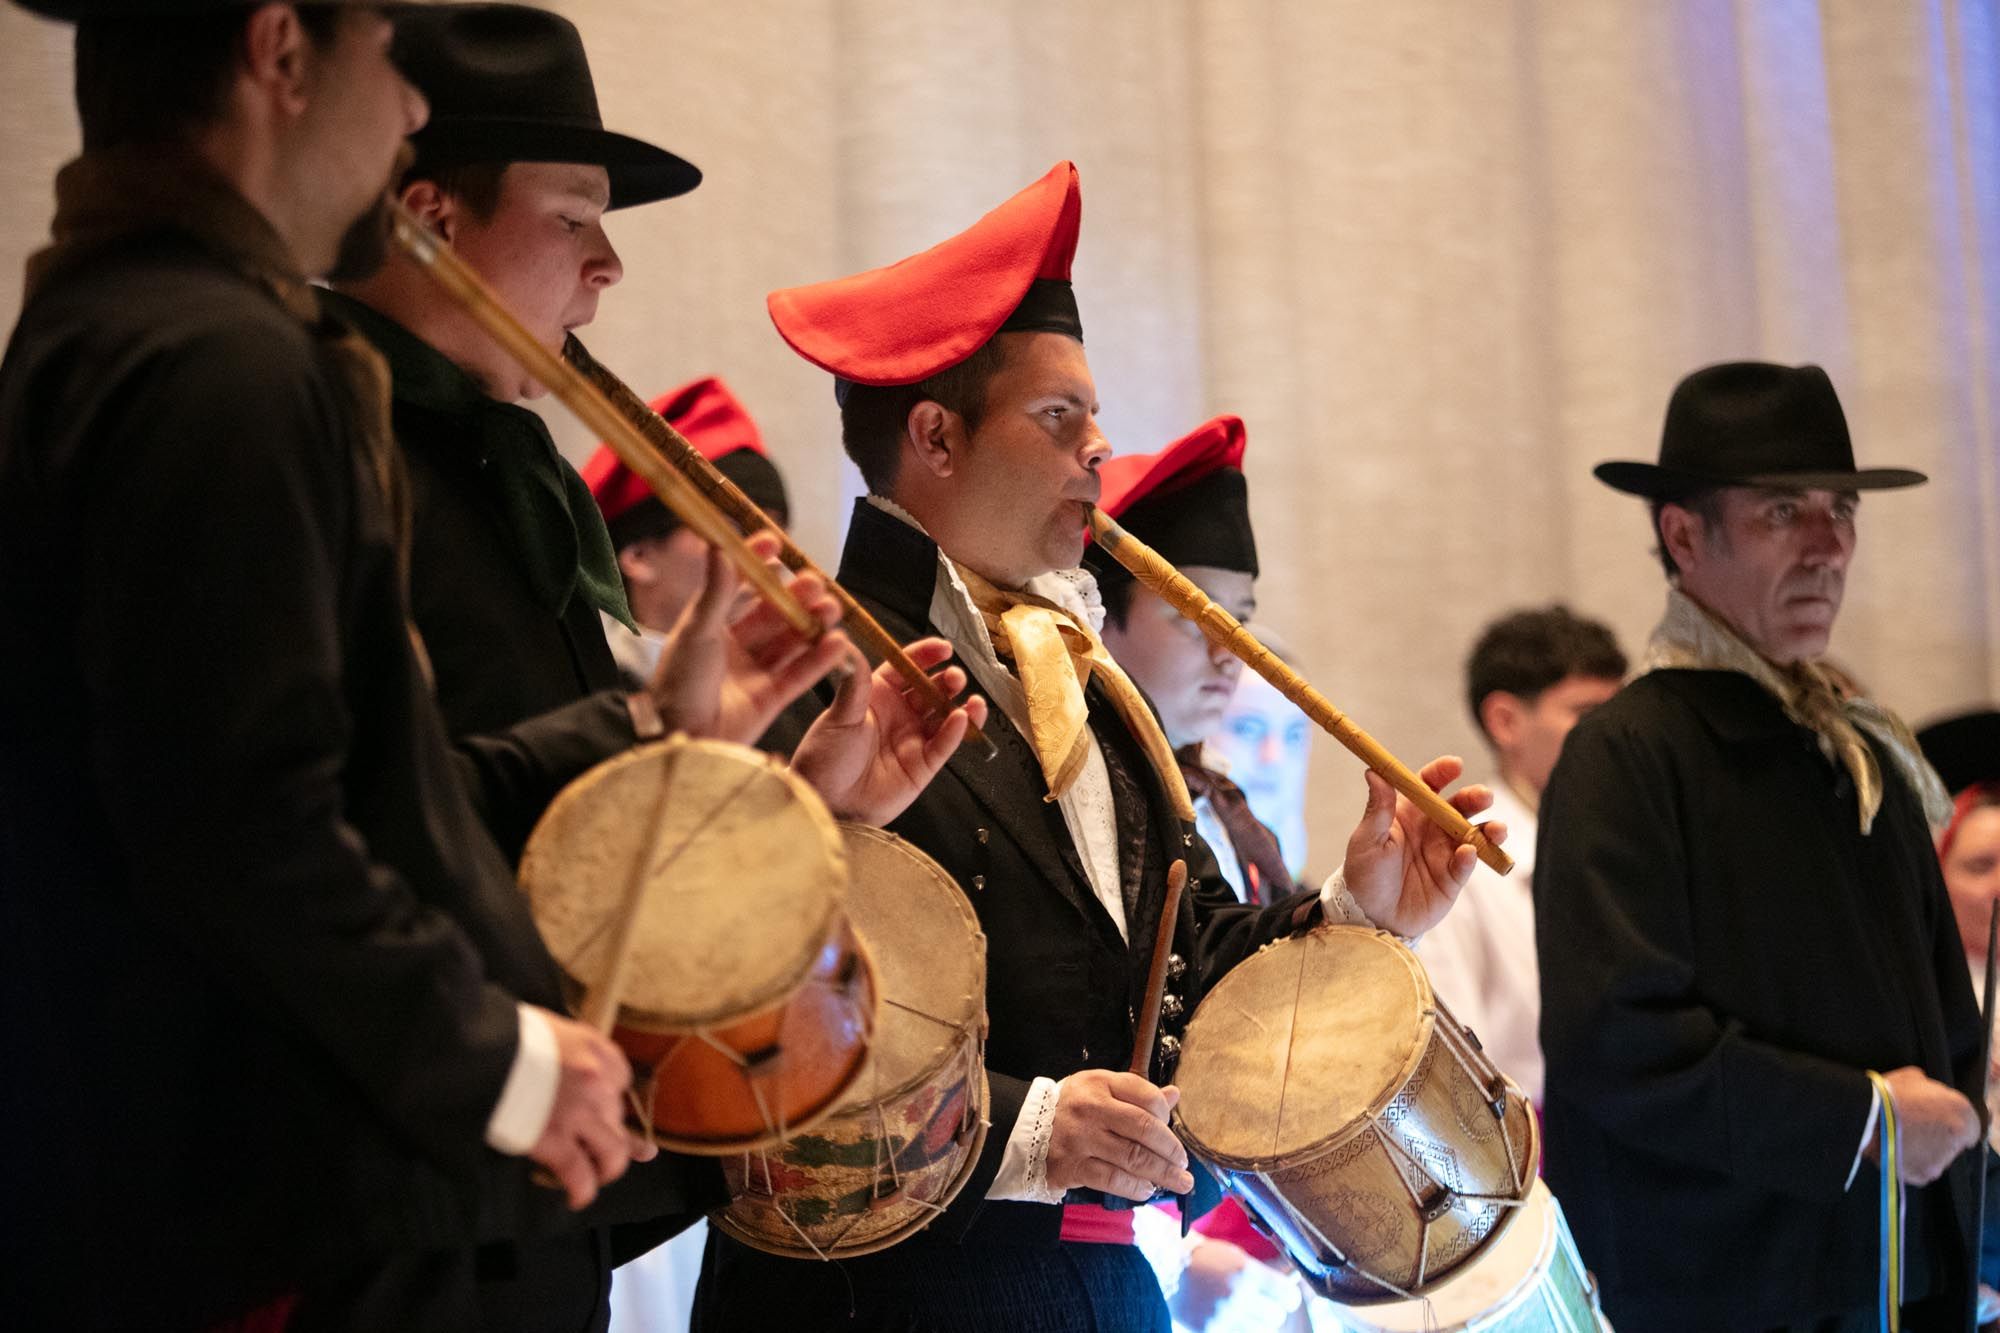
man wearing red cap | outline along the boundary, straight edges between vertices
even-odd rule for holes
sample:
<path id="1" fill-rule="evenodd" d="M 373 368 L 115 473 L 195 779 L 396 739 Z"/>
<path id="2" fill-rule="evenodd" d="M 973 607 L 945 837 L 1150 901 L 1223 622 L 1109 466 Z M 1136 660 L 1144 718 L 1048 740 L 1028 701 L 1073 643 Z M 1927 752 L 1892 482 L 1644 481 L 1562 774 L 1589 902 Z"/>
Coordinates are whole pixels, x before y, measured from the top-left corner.
<path id="1" fill-rule="evenodd" d="M 966 891 L 987 935 L 991 1134 L 967 1185 L 947 1213 L 901 1246 L 828 1266 L 778 1258 L 714 1237 L 695 1314 L 702 1329 L 914 1327 L 948 1329 L 1166 1328 L 1166 1313 L 1152 1271 L 1131 1244 L 1130 1213 L 1104 1205 L 1196 1190 L 1186 1153 L 1166 1126 L 1178 1092 L 1167 1086 L 1180 1026 L 1210 980 L 1253 949 L 1334 909 L 1415 933 L 1444 911 L 1475 859 L 1372 783 L 1370 813 L 1350 849 L 1346 880 L 1257 909 L 1236 903 L 1192 829 L 1191 801 L 1149 705 L 1098 639 L 1094 583 L 1077 566 L 1106 455 L 1069 272 L 1081 214 L 1076 170 L 1066 161 L 958 237 L 892 267 L 770 297 L 773 321 L 797 352 L 836 375 L 844 441 L 873 493 L 855 509 L 838 579 L 897 636 L 942 633 L 989 700 L 996 759 L 957 756 L 892 827 L 938 860 Z M 1187 859 L 1191 885 L 1173 929 L 1164 1042 L 1138 1056 L 1153 1078 L 1125 1072 L 1170 863 Z M 1487 794 L 1471 788 L 1453 798 L 1467 814 L 1483 809 Z M 1456 762 L 1439 761 L 1426 774 L 1440 785 L 1457 776 Z"/>
<path id="2" fill-rule="evenodd" d="M 1243 672 L 1242 660 L 1213 643 L 1194 625 L 1093 545 L 1086 559 L 1105 605 L 1104 640 L 1115 658 L 1153 702 L 1194 801 L 1197 827 L 1218 858 L 1224 876 L 1245 902 L 1268 903 L 1297 891 L 1275 835 L 1252 812 L 1241 791 L 1206 750 L 1205 739 L 1215 733 Z M 1247 439 L 1239 417 L 1217 417 L 1156 454 L 1118 456 L 1102 465 L 1100 507 L 1140 540 L 1151 546 L 1239 621 L 1251 621 L 1256 609 L 1257 556 L 1242 465 Z"/>
<path id="3" fill-rule="evenodd" d="M 602 618 L 614 658 L 628 684 L 635 687 L 654 674 L 664 637 L 698 593 L 704 581 L 708 546 L 661 502 L 649 486 L 607 446 L 601 446 L 580 471 L 606 522 L 637 633 L 605 611 Z M 740 401 L 721 379 L 710 375 L 658 397 L 648 405 L 764 511 L 781 530 L 789 526 L 789 503 L 782 477 L 766 452 L 758 427 Z"/>

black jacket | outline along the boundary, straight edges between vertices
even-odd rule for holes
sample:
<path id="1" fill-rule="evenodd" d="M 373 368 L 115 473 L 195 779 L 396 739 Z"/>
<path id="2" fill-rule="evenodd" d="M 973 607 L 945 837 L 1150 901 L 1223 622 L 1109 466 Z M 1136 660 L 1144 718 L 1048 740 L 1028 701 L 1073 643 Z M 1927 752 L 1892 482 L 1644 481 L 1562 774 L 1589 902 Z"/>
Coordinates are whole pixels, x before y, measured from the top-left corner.
<path id="1" fill-rule="evenodd" d="M 260 288 L 186 237 L 164 232 L 127 241 L 53 277 L 26 307 L 0 367 L 0 990 L 0 1060 L 12 1143 L 0 1171 L 6 1234 L 0 1305 L 21 1326 L 171 1327 L 202 1322 L 389 1250 L 470 1245 L 480 1224 L 530 1193 L 527 1164 L 488 1151 L 483 1132 L 516 1050 L 516 999 L 560 1004 L 559 982 L 503 861 L 455 781 L 453 758 L 412 647 L 388 521 L 353 446 L 352 420 L 321 341 Z"/>
<path id="2" fill-rule="evenodd" d="M 450 361 L 393 321 L 356 301 L 335 295 L 329 304 L 364 333 L 390 363 L 393 385 L 392 420 L 407 463 L 412 496 L 411 602 L 436 679 L 438 701 L 476 800 L 504 851 L 516 857 L 543 808 L 568 780 L 634 744 L 631 719 L 598 612 L 579 591 L 559 611 L 537 595 L 493 488 L 485 461 L 510 433 L 516 446 L 545 453 L 555 468 L 565 468 L 540 418 L 528 409 L 490 399 Z M 621 1262 L 680 1231 L 727 1198 L 714 1162 L 665 1153 L 650 1164 L 636 1164 L 580 1220 L 597 1224 L 621 1224 L 611 1242 L 611 1258 Z M 573 521 L 603 525 L 592 506 Z M 530 1298 L 526 1290 L 508 1294 L 510 1306 Z"/>
<path id="3" fill-rule="evenodd" d="M 598 613 L 580 593 L 556 609 L 537 594 L 502 515 L 491 458 L 503 446 L 546 454 L 552 468 L 566 468 L 539 416 L 526 408 L 493 400 L 450 361 L 399 324 L 350 297 L 328 294 L 327 306 L 363 333 L 391 365 L 393 429 L 404 454 L 413 508 L 410 599 L 434 676 L 439 709 L 460 751 L 463 777 L 504 851 L 516 858 L 541 810 L 566 781 L 634 743 L 630 718 Z M 602 525 L 593 507 L 575 521 Z"/>
<path id="4" fill-rule="evenodd" d="M 1239 959 L 1309 919 L 1317 894 L 1301 893 L 1263 910 L 1239 904 L 1204 843 L 1183 828 L 1109 701 L 1094 687 L 1088 692 L 1094 726 L 1116 767 L 1140 777 L 1144 801 L 1119 809 L 1120 843 L 1145 843 L 1139 910 L 1128 913 L 1129 945 L 1094 895 L 1058 806 L 1045 800 L 1046 787 L 1029 743 L 995 707 L 985 728 L 1000 750 L 990 761 L 966 745 L 891 829 L 934 857 L 968 895 L 987 938 L 990 1130 L 978 1167 L 951 1208 L 918 1235 L 883 1253 L 845 1261 L 839 1267 L 861 1289 L 872 1272 L 913 1264 L 976 1265 L 987 1246 L 1056 1246 L 1061 1220 L 1060 1207 L 984 1200 L 1033 1078 L 1062 1078 L 1081 1069 L 1126 1067 L 1170 861 L 1181 855 L 1189 861 L 1190 882 L 1175 934 L 1175 950 L 1192 965 L 1168 988 L 1178 1001 L 1180 1018 L 1162 1023 L 1163 1034 L 1182 1027 L 1208 984 Z M 928 622 L 938 548 L 922 533 L 862 500 L 856 506 L 837 579 L 902 643 L 937 631 Z M 753 1327 L 757 1318 L 831 1322 L 846 1289 L 813 1266 L 764 1256 L 719 1237 L 698 1304 L 711 1328 Z M 781 746 L 796 736 L 810 712 L 798 710 L 772 739 Z M 1172 1071 L 1156 1057 L 1153 1075 L 1164 1083 Z"/>
<path id="5" fill-rule="evenodd" d="M 1671 669 L 1638 678 L 1571 733 L 1542 803 L 1535 889 L 1547 1076 L 1547 1179 L 1568 1213 L 1584 1261 L 1598 1275 L 1610 1319 L 1622 1328 L 1763 1328 L 1873 1306 L 1878 1268 L 1877 1169 L 1866 1162 L 1844 1190 L 1872 1100 L 1864 1071 L 1915 1065 L 1977 1098 L 1978 1015 L 1928 831 L 1917 801 L 1882 757 L 1888 790 L 1871 836 L 1860 836 L 1853 784 L 1747 675 Z M 1936 1185 L 1910 1194 L 1910 1296 L 1964 1289 L 1971 1156 Z"/>

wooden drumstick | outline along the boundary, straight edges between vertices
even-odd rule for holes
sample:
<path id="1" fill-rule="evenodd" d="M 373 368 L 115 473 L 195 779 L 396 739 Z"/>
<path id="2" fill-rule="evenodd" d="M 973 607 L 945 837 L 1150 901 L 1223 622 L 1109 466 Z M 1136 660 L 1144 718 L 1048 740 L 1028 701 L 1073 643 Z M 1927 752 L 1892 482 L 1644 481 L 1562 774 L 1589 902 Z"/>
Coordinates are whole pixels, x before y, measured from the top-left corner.
<path id="1" fill-rule="evenodd" d="M 1100 510 L 1092 509 L 1091 524 L 1098 544 L 1143 584 L 1201 629 L 1209 640 L 1242 660 L 1460 843 L 1471 843 L 1481 861 L 1503 876 L 1513 868 L 1513 860 L 1422 779 L 1352 721 L 1170 563 Z"/>
<path id="2" fill-rule="evenodd" d="M 857 639 L 893 666 L 935 721 L 942 724 L 955 706 L 886 629 L 843 587 L 824 572 L 742 489 L 624 383 L 598 362 L 572 333 L 564 349 L 565 358 L 636 426 L 643 438 L 705 494 L 709 500 L 745 531 L 769 530 L 780 543 L 778 559 L 793 572 L 816 574 L 843 609 L 844 622 Z M 981 748 L 989 760 L 997 755 L 997 748 L 979 727 L 968 724 L 965 740 Z"/>
<path id="3" fill-rule="evenodd" d="M 1176 858 L 1169 870 L 1161 916 L 1157 927 L 1142 1006 L 1138 1018 L 1135 1040 L 1128 1070 L 1143 1078 L 1149 1078 L 1162 1004 L 1166 975 L 1180 903 L 1187 879 L 1186 860 Z"/>
<path id="4" fill-rule="evenodd" d="M 731 561 L 741 576 L 802 635 L 817 642 L 825 627 L 804 608 L 776 572 L 751 550 L 740 533 L 679 471 L 670 465 L 573 365 L 541 345 L 506 307 L 481 277 L 402 204 L 392 201 L 392 236 L 398 246 L 504 350 L 553 393 L 637 473 L 684 524 Z"/>

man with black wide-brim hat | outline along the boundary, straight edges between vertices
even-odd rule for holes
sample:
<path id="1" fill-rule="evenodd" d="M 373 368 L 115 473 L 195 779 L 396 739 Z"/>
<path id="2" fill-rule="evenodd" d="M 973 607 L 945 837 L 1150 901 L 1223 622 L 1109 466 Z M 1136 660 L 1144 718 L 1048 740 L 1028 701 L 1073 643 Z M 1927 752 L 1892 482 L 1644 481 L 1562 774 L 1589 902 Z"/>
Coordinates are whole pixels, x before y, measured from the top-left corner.
<path id="1" fill-rule="evenodd" d="M 539 811 L 523 792 L 550 794 L 589 766 L 669 730 L 745 742 L 754 740 L 784 706 L 852 651 L 837 631 L 812 646 L 767 632 L 781 622 L 760 602 L 727 628 L 734 642 L 718 707 L 711 672 L 687 670 L 670 641 L 644 690 L 627 690 L 607 643 L 601 615 L 632 623 L 612 541 L 588 485 L 558 452 L 543 419 L 521 403 L 546 391 L 411 259 L 394 253 L 379 270 L 327 299 L 379 349 L 393 372 L 393 427 L 412 484 L 411 602 L 435 675 L 438 702 L 504 850 L 518 852 Z M 581 37 L 564 17 L 516 4 L 463 4 L 408 9 L 397 17 L 396 58 L 432 105 L 396 191 L 403 204 L 453 246 L 545 346 L 557 352 L 623 272 L 603 224 L 608 212 L 680 195 L 698 185 L 701 173 L 673 153 L 604 127 Z M 714 1160 L 666 1153 L 634 1170 L 566 1232 L 526 1200 L 515 1205 L 503 1224 L 519 1234 L 482 1254 L 481 1327 L 569 1331 L 602 1325 L 611 1266 L 668 1238 L 726 1200 Z M 846 711 L 876 706 L 878 728 L 824 728 L 814 735 L 891 744 L 923 726 L 884 671 L 881 691 L 865 670 L 853 676 Z M 808 741 L 797 765 L 844 818 L 883 819 L 877 786 L 825 782 L 827 748 Z M 721 627 L 730 603 L 726 572 L 714 569 L 683 624 Z M 925 777 L 920 763 L 907 777 L 906 800 Z"/>
<path id="2" fill-rule="evenodd" d="M 57 176 L 53 244 L 30 260 L 25 305 L 0 369 L 0 904 L 0 1042 L 14 1141 L 1 1166 L 8 1323 L 33 1328 L 471 1328 L 476 1220 L 496 1195 L 529 1189 L 530 1162 L 593 1184 L 616 1177 L 630 1152 L 619 1095 L 630 1074 L 616 1047 L 566 1016 L 560 981 L 498 851 L 460 788 L 407 621 L 380 359 L 323 309 L 310 277 L 362 271 L 382 253 L 384 186 L 426 107 L 388 59 L 390 24 L 373 5 L 46 2 L 31 7 L 76 21 L 77 93 L 85 153 Z M 533 1033 L 562 1053 L 549 1078 L 523 1080 Z"/>
<path id="3" fill-rule="evenodd" d="M 1855 548 L 1859 493 L 1915 485 L 1925 477 L 1905 469 L 1857 469 L 1843 411 L 1822 369 L 1747 362 L 1710 366 L 1683 379 L 1670 400 L 1658 462 L 1606 462 L 1599 479 L 1649 501 L 1670 591 L 1638 677 L 1571 731 L 1544 797 L 1536 881 L 1550 1185 L 1563 1202 L 1610 1319 L 1624 1333 L 1695 1329 L 1875 1329 L 1883 1273 L 1883 1138 L 1893 1110 L 1906 1200 L 1900 1294 L 1910 1330 L 1962 1329 L 1969 1311 L 1972 1171 L 1980 1025 L 1928 829 L 1950 809 L 1906 726 L 1874 701 L 1852 695 L 1821 665 Z"/>

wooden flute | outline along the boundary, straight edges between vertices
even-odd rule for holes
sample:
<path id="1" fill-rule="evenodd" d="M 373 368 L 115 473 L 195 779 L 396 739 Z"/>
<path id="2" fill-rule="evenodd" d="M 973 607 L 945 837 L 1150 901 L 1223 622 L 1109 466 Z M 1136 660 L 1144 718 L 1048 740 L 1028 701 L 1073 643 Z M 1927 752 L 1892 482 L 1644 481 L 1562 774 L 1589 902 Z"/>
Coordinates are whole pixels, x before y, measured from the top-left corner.
<path id="1" fill-rule="evenodd" d="M 1203 631 L 1209 640 L 1242 660 L 1460 843 L 1471 843 L 1481 861 L 1502 875 L 1511 871 L 1514 861 L 1441 796 L 1254 637 L 1241 623 L 1162 557 L 1103 512 L 1093 509 L 1090 523 L 1099 546 L 1148 588 Z"/>
<path id="2" fill-rule="evenodd" d="M 564 349 L 565 358 L 632 424 L 657 453 L 704 493 L 707 499 L 746 532 L 767 529 L 779 540 L 779 560 L 792 571 L 817 575 L 842 608 L 846 628 L 867 648 L 892 665 L 935 722 L 942 722 L 955 706 L 894 638 L 857 600 L 812 560 L 764 510 L 637 394 L 596 360 L 579 339 L 571 334 Z M 980 747 L 990 760 L 998 750 L 979 728 L 969 724 L 965 740 Z"/>
<path id="3" fill-rule="evenodd" d="M 694 532 L 729 559 L 744 580 L 799 633 L 816 642 L 826 629 L 793 595 L 781 576 L 750 549 L 742 535 L 678 470 L 668 465 L 633 425 L 580 371 L 539 343 L 476 272 L 402 204 L 392 201 L 392 240 L 504 350 L 530 372 L 616 452 L 622 461 L 649 484 L 665 505 Z"/>

